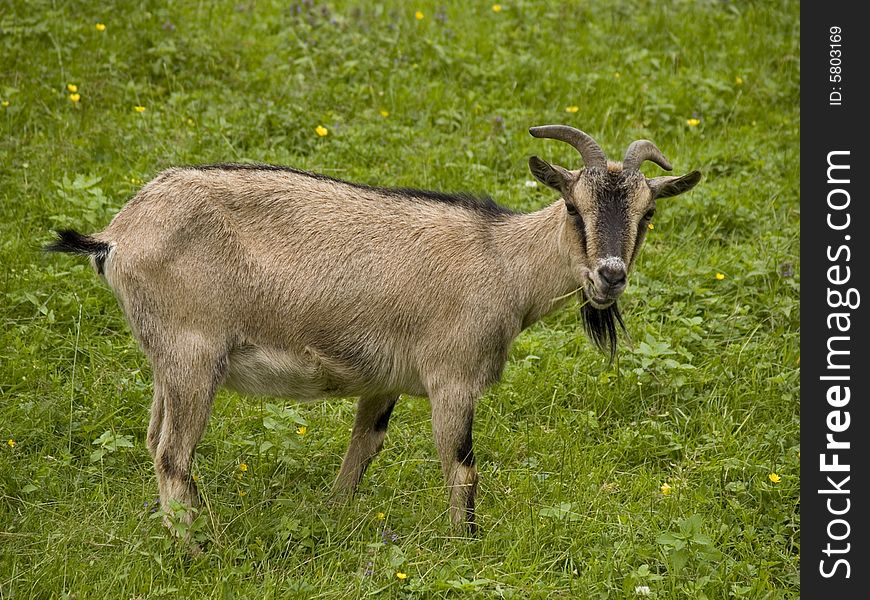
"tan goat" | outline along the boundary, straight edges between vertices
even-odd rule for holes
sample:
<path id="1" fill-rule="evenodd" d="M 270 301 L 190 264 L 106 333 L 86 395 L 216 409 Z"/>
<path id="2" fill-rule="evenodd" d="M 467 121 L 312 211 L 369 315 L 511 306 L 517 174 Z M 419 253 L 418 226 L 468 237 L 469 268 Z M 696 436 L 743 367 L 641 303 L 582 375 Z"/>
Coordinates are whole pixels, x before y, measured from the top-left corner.
<path id="1" fill-rule="evenodd" d="M 611 163 L 589 135 L 564 125 L 531 128 L 532 136 L 566 141 L 580 152 L 586 167 L 572 172 L 532 156 L 529 162 L 534 177 L 561 193 L 562 199 L 532 214 L 515 214 L 489 200 L 415 190 L 368 187 L 283 167 L 233 164 L 175 168 L 162 172 L 125 205 L 106 229 L 88 237 L 66 229 L 47 250 L 87 254 L 116 295 L 131 328 L 153 367 L 154 395 L 146 444 L 154 459 L 162 507 L 174 500 L 196 508 L 199 494 L 190 474 L 192 456 L 205 428 L 217 389 L 222 385 L 243 392 L 307 400 L 328 396 L 360 397 L 350 443 L 335 484 L 336 491 L 353 492 L 371 460 L 382 447 L 391 412 L 400 394 L 427 396 L 431 402 L 434 437 L 450 496 L 451 521 L 474 530 L 474 503 L 478 479 L 472 445 L 472 425 L 476 401 L 499 378 L 515 336 L 577 292 L 583 303 L 584 325 L 597 346 L 615 353 L 617 306 L 658 199 L 688 191 L 700 180 L 700 173 L 647 179 L 638 168 L 647 159 L 670 171 L 670 164 L 650 141 L 632 142 L 622 163 Z"/>

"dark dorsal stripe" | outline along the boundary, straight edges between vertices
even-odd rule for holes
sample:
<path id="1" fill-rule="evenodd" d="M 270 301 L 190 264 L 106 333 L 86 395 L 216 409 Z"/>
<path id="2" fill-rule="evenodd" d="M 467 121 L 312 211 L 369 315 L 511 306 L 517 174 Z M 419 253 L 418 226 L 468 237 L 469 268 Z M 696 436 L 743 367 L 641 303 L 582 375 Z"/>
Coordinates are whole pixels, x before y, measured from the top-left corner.
<path id="1" fill-rule="evenodd" d="M 205 171 L 259 171 L 286 172 L 322 181 L 327 181 L 396 198 L 406 198 L 436 203 L 441 203 L 459 207 L 493 218 L 508 216 L 515 213 L 509 209 L 498 204 L 490 196 L 479 196 L 463 193 L 448 193 L 410 188 L 392 188 L 373 186 L 351 182 L 321 174 L 278 165 L 250 163 L 220 163 L 212 164 L 188 166 L 183 168 Z"/>

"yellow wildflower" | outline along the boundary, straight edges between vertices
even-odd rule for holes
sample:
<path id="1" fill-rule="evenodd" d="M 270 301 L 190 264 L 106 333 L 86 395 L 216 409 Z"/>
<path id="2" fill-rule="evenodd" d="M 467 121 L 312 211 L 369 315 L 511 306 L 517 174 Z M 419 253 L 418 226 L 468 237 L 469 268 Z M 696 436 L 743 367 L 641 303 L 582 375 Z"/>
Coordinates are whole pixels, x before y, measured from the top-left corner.
<path id="1" fill-rule="evenodd" d="M 239 490 L 239 492 L 238 492 L 240 497 L 243 497 L 247 495 L 247 491 L 245 490 Z"/>
<path id="2" fill-rule="evenodd" d="M 695 127 L 699 125 L 700 124 L 700 120 L 696 118 L 691 118 L 686 121 L 687 125 L 691 127 Z"/>
<path id="3" fill-rule="evenodd" d="M 103 23 L 96 23 L 95 25 L 95 29 L 100 32 L 102 32 L 106 30 L 106 25 Z"/>
<path id="4" fill-rule="evenodd" d="M 725 274 L 717 272 L 715 276 L 715 279 L 720 281 L 725 279 L 726 278 Z"/>
<path id="5" fill-rule="evenodd" d="M 772 472 L 768 475 L 768 479 L 773 483 L 776 484 L 780 482 L 781 480 L 781 476 L 774 472 Z"/>
<path id="6" fill-rule="evenodd" d="M 386 110 L 385 109 L 381 109 L 379 112 L 380 115 L 384 118 L 388 117 L 390 113 Z"/>
<path id="7" fill-rule="evenodd" d="M 575 105 L 565 107 L 565 111 L 571 113 L 575 113 L 579 111 L 579 107 Z"/>
<path id="8" fill-rule="evenodd" d="M 8 100 L 2 100 L 4 101 L 0 102 L 0 106 L 4 107 L 5 108 L 10 106 L 10 101 Z"/>
<path id="9" fill-rule="evenodd" d="M 242 472 L 246 472 L 248 469 L 248 465 L 245 463 L 241 463 L 238 468 L 239 471 Z"/>
<path id="10" fill-rule="evenodd" d="M 403 580 L 407 579 L 408 575 L 406 573 L 402 572 L 398 572 L 397 571 L 396 576 L 399 580 Z"/>
<path id="11" fill-rule="evenodd" d="M 79 93 L 73 93 L 69 95 L 69 100 L 74 104 L 79 102 L 81 97 Z"/>
<path id="12" fill-rule="evenodd" d="M 379 512 L 376 514 L 376 518 L 379 520 L 385 520 L 385 513 L 381 512 Z"/>
<path id="13" fill-rule="evenodd" d="M 297 429 L 297 434 L 301 436 L 304 436 L 307 432 L 307 427 L 305 426 L 299 426 Z"/>
<path id="14" fill-rule="evenodd" d="M 415 12 L 415 17 L 417 20 L 421 20 L 424 19 L 424 14 L 423 12 L 418 10 L 418 11 Z"/>
<path id="15" fill-rule="evenodd" d="M 318 125 L 315 130 L 316 134 L 321 137 L 325 137 L 328 133 L 328 129 L 322 125 Z"/>
<path id="16" fill-rule="evenodd" d="M 672 487 L 666 482 L 660 486 L 660 490 L 663 495 L 668 495 L 672 492 Z"/>
<path id="17" fill-rule="evenodd" d="M 67 90 L 72 93 L 74 93 L 78 91 L 77 85 L 71 83 L 66 85 L 67 89 Z"/>
<path id="18" fill-rule="evenodd" d="M 138 113 L 141 113 L 145 111 L 146 109 L 145 107 L 140 105 L 137 105 L 133 107 L 133 110 Z"/>
<path id="19" fill-rule="evenodd" d="M 651 230 L 655 229 L 654 228 L 654 225 L 651 221 L 648 225 L 648 229 Z"/>
<path id="20" fill-rule="evenodd" d="M 741 76 L 736 76 L 735 79 L 735 84 L 737 85 L 741 85 L 745 82 L 744 81 Z"/>
<path id="21" fill-rule="evenodd" d="M 615 79 L 619 79 L 621 76 L 620 72 L 616 72 L 615 71 L 614 76 Z"/>
<path id="22" fill-rule="evenodd" d="M 15 440 L 14 439 L 10 439 L 7 441 L 7 445 L 11 448 L 14 448 L 16 444 Z"/>
<path id="23" fill-rule="evenodd" d="M 497 13 L 501 12 L 502 8 L 503 7 L 499 4 L 493 4 L 492 7 L 492 11 L 496 13 Z"/>

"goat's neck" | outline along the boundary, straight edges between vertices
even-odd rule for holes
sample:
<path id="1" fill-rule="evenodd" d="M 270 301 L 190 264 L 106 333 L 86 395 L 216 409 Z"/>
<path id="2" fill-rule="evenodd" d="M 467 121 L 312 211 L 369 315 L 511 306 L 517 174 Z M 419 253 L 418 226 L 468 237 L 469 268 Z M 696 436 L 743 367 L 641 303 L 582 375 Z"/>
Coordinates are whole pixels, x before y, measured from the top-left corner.
<path id="1" fill-rule="evenodd" d="M 563 201 L 559 201 L 537 212 L 512 216 L 504 222 L 499 235 L 499 245 L 508 277 L 505 283 L 512 287 L 509 291 L 522 315 L 523 327 L 527 327 L 545 315 L 562 305 L 580 285 L 576 267 L 572 268 L 571 255 L 569 251 L 570 237 L 565 226 L 566 214 Z"/>

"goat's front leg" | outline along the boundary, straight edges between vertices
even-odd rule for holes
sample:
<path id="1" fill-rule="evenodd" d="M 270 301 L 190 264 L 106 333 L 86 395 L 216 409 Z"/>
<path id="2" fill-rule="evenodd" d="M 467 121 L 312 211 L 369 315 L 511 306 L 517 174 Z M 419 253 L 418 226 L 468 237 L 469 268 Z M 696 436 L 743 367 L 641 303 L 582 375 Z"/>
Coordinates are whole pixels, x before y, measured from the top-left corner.
<path id="1" fill-rule="evenodd" d="M 470 533 L 476 533 L 475 514 L 475 501 L 478 479 L 472 440 L 472 429 L 476 397 L 470 394 L 455 390 L 444 390 L 431 397 L 433 432 L 444 476 L 449 490 L 451 523 L 458 528 L 465 526 Z"/>
<path id="2" fill-rule="evenodd" d="M 368 465 L 382 448 L 390 417 L 399 396 L 389 395 L 387 396 L 362 397 L 359 401 L 350 443 L 339 472 L 333 486 L 333 492 L 338 495 L 353 495 Z"/>

